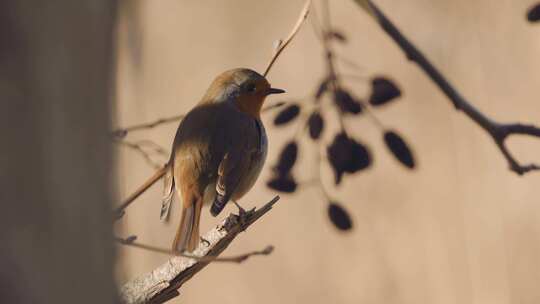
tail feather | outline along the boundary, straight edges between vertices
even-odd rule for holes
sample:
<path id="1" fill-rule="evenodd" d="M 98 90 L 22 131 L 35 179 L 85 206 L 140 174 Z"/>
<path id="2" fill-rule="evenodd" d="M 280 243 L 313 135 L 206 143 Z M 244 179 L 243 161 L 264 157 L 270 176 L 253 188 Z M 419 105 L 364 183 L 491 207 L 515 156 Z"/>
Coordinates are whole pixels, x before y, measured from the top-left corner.
<path id="1" fill-rule="evenodd" d="M 188 207 L 183 209 L 180 224 L 177 231 L 172 247 L 173 251 L 177 251 L 181 252 L 186 251 L 191 252 L 195 250 L 198 246 L 200 237 L 199 232 L 199 226 L 200 216 L 202 205 L 202 200 L 198 200 L 192 204 Z"/>
<path id="2" fill-rule="evenodd" d="M 199 230 L 200 217 L 202 209 L 202 200 L 198 200 L 196 203 L 195 210 L 195 217 L 193 227 L 191 233 L 190 239 L 188 245 L 188 250 L 191 252 L 197 248 L 200 242 L 200 228 Z"/>

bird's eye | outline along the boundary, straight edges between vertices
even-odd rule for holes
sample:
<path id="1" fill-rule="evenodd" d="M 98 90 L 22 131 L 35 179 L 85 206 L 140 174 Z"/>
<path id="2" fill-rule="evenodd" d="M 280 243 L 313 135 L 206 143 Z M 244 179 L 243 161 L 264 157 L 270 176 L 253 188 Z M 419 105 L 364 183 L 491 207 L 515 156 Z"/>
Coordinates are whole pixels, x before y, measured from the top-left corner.
<path id="1" fill-rule="evenodd" d="M 256 91 L 256 87 L 255 83 L 250 83 L 246 85 L 246 91 L 250 92 L 254 92 Z"/>

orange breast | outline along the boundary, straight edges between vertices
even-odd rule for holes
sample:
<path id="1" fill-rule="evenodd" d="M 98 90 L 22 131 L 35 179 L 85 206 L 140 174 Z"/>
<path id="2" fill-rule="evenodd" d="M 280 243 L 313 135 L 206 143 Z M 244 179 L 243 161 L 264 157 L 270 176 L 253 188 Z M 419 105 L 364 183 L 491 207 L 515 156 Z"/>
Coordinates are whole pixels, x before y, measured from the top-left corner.
<path id="1" fill-rule="evenodd" d="M 239 110 L 251 116 L 256 119 L 260 119 L 260 113 L 262 106 L 264 102 L 265 96 L 257 94 L 253 95 L 244 95 L 237 98 L 236 104 Z"/>

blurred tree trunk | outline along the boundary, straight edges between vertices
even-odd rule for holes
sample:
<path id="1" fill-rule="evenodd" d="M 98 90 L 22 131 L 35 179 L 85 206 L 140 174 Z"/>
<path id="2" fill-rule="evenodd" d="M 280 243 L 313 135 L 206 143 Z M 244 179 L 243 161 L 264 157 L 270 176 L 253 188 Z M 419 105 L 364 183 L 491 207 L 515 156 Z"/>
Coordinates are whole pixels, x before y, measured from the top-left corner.
<path id="1" fill-rule="evenodd" d="M 114 249 L 111 236 L 111 152 L 108 140 L 113 58 L 113 34 L 116 4 L 115 0 L 56 0 L 44 1 L 6 0 L 0 2 L 0 199 L 2 206 L 0 213 L 0 303 L 116 303 L 117 297 L 113 278 L 114 264 Z"/>

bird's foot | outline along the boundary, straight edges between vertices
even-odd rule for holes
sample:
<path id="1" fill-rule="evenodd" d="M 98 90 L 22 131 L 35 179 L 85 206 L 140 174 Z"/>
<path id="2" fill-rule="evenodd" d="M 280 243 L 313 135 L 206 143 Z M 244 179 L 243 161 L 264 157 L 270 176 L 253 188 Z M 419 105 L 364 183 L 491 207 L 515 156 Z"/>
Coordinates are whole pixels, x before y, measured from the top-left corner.
<path id="1" fill-rule="evenodd" d="M 243 232 L 244 231 L 245 231 L 247 227 L 248 222 L 247 221 L 249 217 L 255 210 L 255 208 L 251 209 L 252 210 L 247 211 L 238 204 L 237 202 L 233 201 L 233 202 L 237 207 L 239 209 L 238 214 L 238 220 L 241 226 Z"/>

